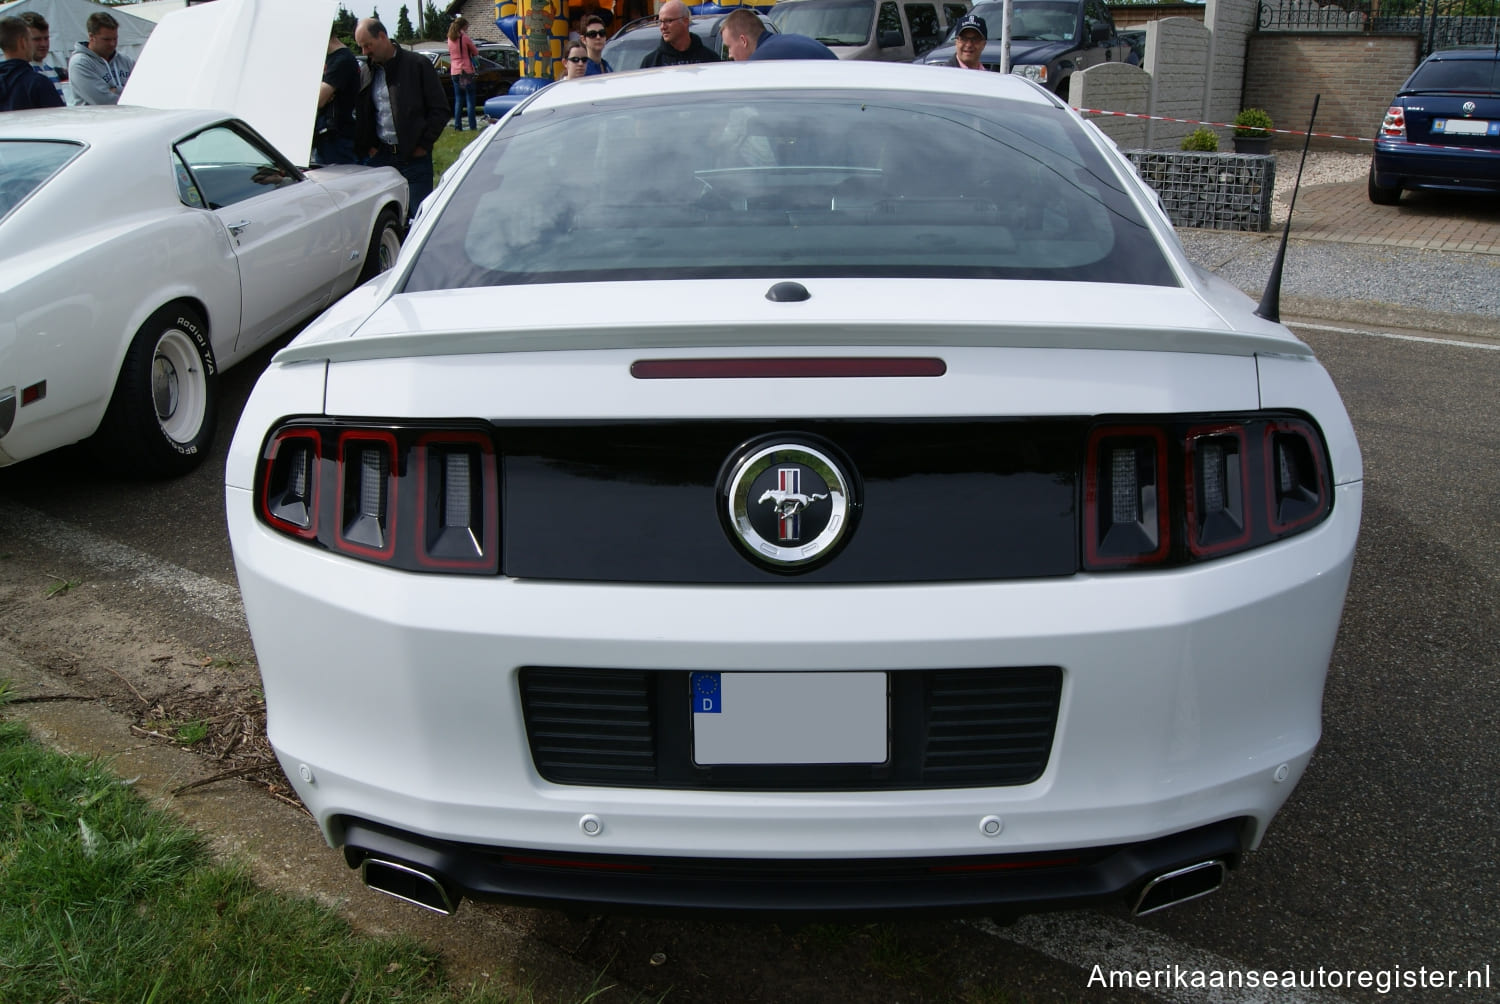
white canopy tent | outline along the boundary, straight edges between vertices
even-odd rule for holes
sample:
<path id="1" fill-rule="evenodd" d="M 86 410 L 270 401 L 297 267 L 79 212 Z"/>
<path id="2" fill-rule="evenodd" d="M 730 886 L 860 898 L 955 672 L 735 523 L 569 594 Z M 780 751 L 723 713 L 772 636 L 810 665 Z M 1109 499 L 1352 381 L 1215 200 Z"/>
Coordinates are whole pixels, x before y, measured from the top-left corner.
<path id="1" fill-rule="evenodd" d="M 94 12 L 105 11 L 114 16 L 119 26 L 118 50 L 134 61 L 138 58 L 155 25 L 153 21 L 131 15 L 118 7 L 110 7 L 87 0 L 16 0 L 16 2 L 0 2 L 0 16 L 16 16 L 28 11 L 39 13 L 49 23 L 50 49 L 45 63 L 65 72 L 70 55 L 78 42 L 87 42 L 86 20 Z"/>

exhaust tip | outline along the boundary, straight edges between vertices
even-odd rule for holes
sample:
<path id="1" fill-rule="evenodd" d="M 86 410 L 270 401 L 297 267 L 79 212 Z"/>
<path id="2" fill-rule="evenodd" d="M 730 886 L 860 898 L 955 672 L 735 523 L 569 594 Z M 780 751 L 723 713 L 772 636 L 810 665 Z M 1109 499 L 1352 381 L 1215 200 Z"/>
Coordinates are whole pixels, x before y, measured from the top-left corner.
<path id="1" fill-rule="evenodd" d="M 1160 875 L 1146 884 L 1137 900 L 1132 912 L 1134 916 L 1143 916 L 1159 910 L 1205 896 L 1217 890 L 1223 883 L 1227 870 L 1225 862 L 1220 859 L 1198 863 Z"/>
<path id="2" fill-rule="evenodd" d="M 400 900 L 446 916 L 451 916 L 457 908 L 457 898 L 450 894 L 444 882 L 437 876 L 399 862 L 367 856 L 359 863 L 360 880 L 369 888 Z"/>

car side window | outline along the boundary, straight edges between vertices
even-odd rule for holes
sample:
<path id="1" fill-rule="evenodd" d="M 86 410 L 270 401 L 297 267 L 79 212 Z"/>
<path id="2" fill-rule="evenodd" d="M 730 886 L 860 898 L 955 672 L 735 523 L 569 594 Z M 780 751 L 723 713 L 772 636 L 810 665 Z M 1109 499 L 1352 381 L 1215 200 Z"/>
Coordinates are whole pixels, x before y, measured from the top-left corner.
<path id="1" fill-rule="evenodd" d="M 905 35 L 898 6 L 893 0 L 889 0 L 880 5 L 877 22 L 877 40 L 879 47 L 885 48 L 905 45 Z"/>
<path id="2" fill-rule="evenodd" d="M 955 3 L 944 3 L 942 9 L 946 26 L 951 26 L 958 20 L 970 11 L 967 5 Z M 998 36 L 998 24 L 995 30 Z"/>
<path id="3" fill-rule="evenodd" d="M 207 207 L 205 201 L 190 171 L 179 154 L 173 152 L 173 164 L 175 177 L 180 199 L 183 204 L 192 208 L 202 209 Z"/>
<path id="4" fill-rule="evenodd" d="M 914 55 L 920 56 L 931 50 L 939 43 L 941 36 L 936 6 L 929 3 L 907 3 L 905 7 L 906 18 L 911 31 Z"/>
<path id="5" fill-rule="evenodd" d="M 272 189 L 294 184 L 302 180 L 293 168 L 252 138 L 226 124 L 207 129 L 177 144 L 176 152 L 188 169 L 208 208 L 217 209 L 252 198 Z"/>
<path id="6" fill-rule="evenodd" d="M 1092 43 L 1094 32 L 1100 28 L 1109 29 L 1109 33 L 1113 35 L 1113 23 L 1111 15 L 1103 3 L 1098 0 L 1088 0 L 1085 6 L 1085 16 L 1087 37 L 1085 41 Z"/>

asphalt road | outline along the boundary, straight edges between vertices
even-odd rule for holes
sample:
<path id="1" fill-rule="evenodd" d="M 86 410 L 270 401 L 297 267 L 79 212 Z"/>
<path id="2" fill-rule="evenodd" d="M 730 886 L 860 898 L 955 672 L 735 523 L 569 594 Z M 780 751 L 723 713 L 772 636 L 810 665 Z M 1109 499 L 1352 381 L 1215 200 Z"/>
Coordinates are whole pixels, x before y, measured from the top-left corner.
<path id="1" fill-rule="evenodd" d="M 1335 314 L 1293 326 L 1316 350 L 1340 387 L 1360 438 L 1366 473 L 1364 521 L 1356 565 L 1325 697 L 1324 739 L 1307 775 L 1257 851 L 1217 895 L 1134 922 L 1118 914 L 1059 915 L 1001 930 L 949 921 L 823 926 L 810 930 L 700 922 L 574 920 L 541 912 L 466 906 L 467 918 L 436 922 L 474 933 L 469 962 L 516 975 L 515 957 L 554 959 L 652 996 L 672 987 L 671 1000 L 1077 1000 L 1091 995 L 1092 967 L 1229 966 L 1259 970 L 1482 971 L 1500 988 L 1500 798 L 1494 782 L 1500 775 L 1500 516 L 1500 452 L 1490 419 L 1500 395 L 1500 325 L 1471 314 L 1443 332 L 1441 315 L 1430 314 L 1416 333 Z M 234 420 L 264 357 L 229 372 L 217 451 L 197 474 L 166 484 L 122 482 L 93 473 L 86 452 L 73 448 L 0 471 L 0 641 L 26 641 L 27 628 L 7 613 L 6 592 L 56 576 L 99 584 L 86 601 L 127 615 L 143 632 L 170 635 L 201 652 L 250 652 L 241 621 L 214 616 L 181 585 L 129 573 L 130 560 L 233 592 L 234 574 L 223 519 L 222 465 Z M 1321 988 L 1220 999 L 1306 1000 L 1378 998 L 1340 979 Z M 326 859 L 326 880 L 357 904 L 362 893 L 332 851 L 314 849 Z M 1168 986 L 1112 998 L 1202 1000 L 1209 994 Z M 399 907 L 380 922 L 430 933 L 432 921 Z M 1494 991 L 1402 990 L 1429 999 L 1493 999 Z M 119 547 L 102 563 L 72 544 L 80 536 Z M 292 816 L 288 838 L 317 844 L 310 820 Z M 1234 268 L 1234 251 L 1215 266 Z"/>

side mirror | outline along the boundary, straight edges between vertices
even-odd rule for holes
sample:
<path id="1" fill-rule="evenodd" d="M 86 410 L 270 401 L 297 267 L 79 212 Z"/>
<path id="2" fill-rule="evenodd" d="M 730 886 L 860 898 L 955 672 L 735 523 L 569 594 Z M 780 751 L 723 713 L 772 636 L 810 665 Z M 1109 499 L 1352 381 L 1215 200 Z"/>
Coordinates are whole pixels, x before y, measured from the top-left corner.
<path id="1" fill-rule="evenodd" d="M 877 36 L 877 45 L 881 48 L 888 48 L 899 47 L 904 44 L 904 35 L 900 30 L 890 31 L 879 32 Z"/>
<path id="2" fill-rule="evenodd" d="M 1091 38 L 1093 43 L 1100 44 L 1109 41 L 1112 35 L 1112 31 L 1108 25 L 1094 25 L 1091 30 Z"/>

